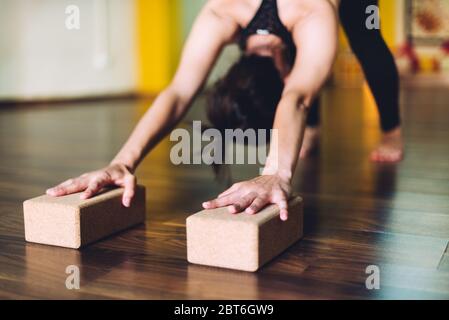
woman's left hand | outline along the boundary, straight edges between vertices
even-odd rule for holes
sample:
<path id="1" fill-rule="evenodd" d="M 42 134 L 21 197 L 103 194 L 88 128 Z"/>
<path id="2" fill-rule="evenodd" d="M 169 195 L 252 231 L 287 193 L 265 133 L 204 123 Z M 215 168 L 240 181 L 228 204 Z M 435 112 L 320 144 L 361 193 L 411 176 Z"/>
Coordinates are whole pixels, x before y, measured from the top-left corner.
<path id="1" fill-rule="evenodd" d="M 275 204 L 279 206 L 280 210 L 280 217 L 284 222 L 288 217 L 288 201 L 291 190 L 290 180 L 283 179 L 277 175 L 263 175 L 250 180 L 234 184 L 228 189 L 219 195 L 218 198 L 203 203 L 204 209 L 211 209 L 228 206 L 229 213 L 234 213 L 245 212 L 249 214 L 254 214 L 260 211 L 268 204 Z"/>

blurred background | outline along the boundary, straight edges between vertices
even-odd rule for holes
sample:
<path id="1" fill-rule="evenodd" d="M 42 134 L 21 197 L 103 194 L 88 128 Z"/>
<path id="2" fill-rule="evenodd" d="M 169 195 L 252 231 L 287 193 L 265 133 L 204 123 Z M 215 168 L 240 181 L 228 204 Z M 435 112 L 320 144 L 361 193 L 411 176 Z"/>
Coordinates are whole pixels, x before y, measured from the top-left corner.
<path id="1" fill-rule="evenodd" d="M 91 97 L 137 95 L 151 96 L 160 91 L 169 81 L 175 70 L 183 43 L 198 12 L 206 0 L 38 0 L 0 0 L 0 101 L 58 100 Z M 403 79 L 403 85 L 449 85 L 449 19 L 449 0 L 380 0 L 380 7 L 382 31 L 386 40 L 395 53 Z M 363 75 L 342 34 L 340 38 L 340 53 L 336 64 L 332 83 L 339 86 L 358 87 L 363 85 Z M 223 54 L 212 76 L 212 80 L 219 76 L 238 55 L 237 47 L 229 47 Z M 80 29 L 67 29 L 66 22 L 71 13 L 66 13 L 66 8 L 71 5 L 79 7 Z"/>
<path id="2" fill-rule="evenodd" d="M 185 220 L 188 215 L 199 210 L 203 201 L 216 197 L 226 186 L 217 181 L 209 165 L 174 165 L 170 160 L 170 153 L 175 143 L 167 137 L 145 159 L 136 172 L 139 183 L 147 187 L 147 221 L 144 225 L 79 251 L 27 244 L 24 239 L 22 201 L 44 193 L 46 189 L 69 178 L 103 167 L 110 162 L 155 97 L 169 82 L 176 68 L 183 43 L 198 12 L 207 0 L 0 0 L 0 297 L 16 298 L 77 299 L 81 298 L 194 299 L 342 299 L 361 298 L 404 299 L 449 298 L 449 110 L 449 0 L 380 0 L 381 25 L 385 39 L 395 55 L 401 74 L 401 107 L 406 148 L 405 159 L 396 165 L 369 162 L 369 156 L 381 139 L 377 109 L 359 66 L 341 31 L 338 57 L 331 80 L 321 94 L 322 124 L 319 153 L 301 162 L 292 181 L 294 191 L 304 197 L 305 237 L 285 255 L 257 274 L 244 275 L 224 270 L 212 270 L 187 264 L 185 257 Z M 238 47 L 230 46 L 223 53 L 208 82 L 221 76 L 239 55 Z M 81 264 L 81 290 L 65 290 L 66 263 Z M 366 269 L 367 265 L 378 265 L 382 271 L 381 290 L 365 290 Z M 204 120 L 204 96 L 200 95 L 180 126 L 191 130 L 192 120 Z M 232 165 L 230 169 L 234 182 L 251 178 L 259 173 L 260 165 Z M 74 25 L 78 12 L 80 28 Z"/>

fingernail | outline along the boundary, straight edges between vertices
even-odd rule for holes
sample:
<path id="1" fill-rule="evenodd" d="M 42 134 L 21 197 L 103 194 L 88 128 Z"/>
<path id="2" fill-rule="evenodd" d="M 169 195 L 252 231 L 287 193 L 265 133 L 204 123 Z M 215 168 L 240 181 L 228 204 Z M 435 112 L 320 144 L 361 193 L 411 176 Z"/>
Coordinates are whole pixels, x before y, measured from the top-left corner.
<path id="1" fill-rule="evenodd" d="M 130 207 L 130 199 L 129 198 L 125 198 L 123 201 L 123 205 L 126 207 Z"/>
<path id="2" fill-rule="evenodd" d="M 208 206 L 210 205 L 209 202 L 203 202 L 202 204 L 204 208 L 210 207 Z"/>
<path id="3" fill-rule="evenodd" d="M 87 199 L 88 195 L 86 193 L 82 193 L 80 196 L 81 199 Z"/>

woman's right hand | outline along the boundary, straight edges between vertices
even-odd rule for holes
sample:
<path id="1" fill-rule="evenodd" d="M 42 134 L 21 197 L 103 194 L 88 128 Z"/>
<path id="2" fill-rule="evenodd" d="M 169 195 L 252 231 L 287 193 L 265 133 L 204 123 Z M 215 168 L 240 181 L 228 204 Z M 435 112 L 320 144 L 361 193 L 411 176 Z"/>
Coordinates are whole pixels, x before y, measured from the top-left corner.
<path id="1" fill-rule="evenodd" d="M 76 178 L 68 180 L 46 191 L 48 195 L 57 197 L 79 192 L 82 192 L 81 199 L 88 199 L 100 191 L 104 187 L 113 185 L 125 188 L 123 196 L 122 202 L 125 207 L 129 207 L 132 199 L 134 197 L 136 185 L 136 179 L 132 172 L 123 164 L 112 164 L 102 169 L 84 174 Z"/>

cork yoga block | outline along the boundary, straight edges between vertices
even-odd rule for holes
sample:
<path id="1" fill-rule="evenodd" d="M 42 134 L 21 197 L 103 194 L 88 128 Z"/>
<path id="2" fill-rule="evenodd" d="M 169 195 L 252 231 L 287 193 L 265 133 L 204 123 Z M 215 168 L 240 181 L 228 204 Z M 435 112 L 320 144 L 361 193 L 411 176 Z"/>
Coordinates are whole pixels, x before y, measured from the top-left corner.
<path id="1" fill-rule="evenodd" d="M 23 205 L 24 211 L 25 239 L 30 242 L 78 249 L 83 246 L 122 230 L 145 221 L 145 190 L 144 186 L 138 186 L 131 205 L 128 209 L 122 205 L 123 188 L 105 190 L 92 198 L 84 200 L 80 199 L 80 193 L 59 197 L 53 197 L 45 195 L 25 201 Z"/>
<path id="2" fill-rule="evenodd" d="M 282 252 L 302 237 L 303 233 L 303 205 L 301 197 L 293 197 L 289 202 L 289 216 L 287 221 L 281 221 L 279 215 L 279 208 L 272 204 L 253 216 L 245 213 L 235 214 L 230 214 L 226 208 L 204 210 L 187 218 L 187 258 L 190 263 L 227 268 L 253 272 Z"/>

